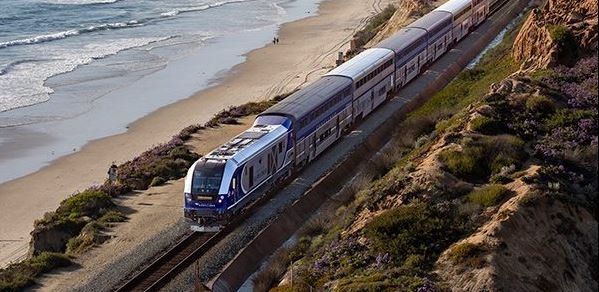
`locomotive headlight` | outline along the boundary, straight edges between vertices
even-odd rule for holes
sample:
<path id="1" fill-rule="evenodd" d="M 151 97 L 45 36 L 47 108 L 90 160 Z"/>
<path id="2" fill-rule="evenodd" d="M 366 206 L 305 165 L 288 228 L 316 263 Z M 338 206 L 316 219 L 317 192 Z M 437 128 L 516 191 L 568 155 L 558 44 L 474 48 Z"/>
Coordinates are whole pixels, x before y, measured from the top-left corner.
<path id="1" fill-rule="evenodd" d="M 219 195 L 218 203 L 222 203 L 225 197 L 222 195 L 220 197 Z"/>

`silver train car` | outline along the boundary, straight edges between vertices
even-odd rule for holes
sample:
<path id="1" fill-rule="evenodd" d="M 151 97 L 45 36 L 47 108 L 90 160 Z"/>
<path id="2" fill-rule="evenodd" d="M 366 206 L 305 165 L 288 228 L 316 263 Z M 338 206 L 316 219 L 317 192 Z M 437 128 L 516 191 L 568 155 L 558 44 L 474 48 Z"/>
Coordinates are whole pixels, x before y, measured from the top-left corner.
<path id="1" fill-rule="evenodd" d="M 425 68 L 440 57 L 508 0 L 450 0 L 378 44 L 373 48 L 365 50 L 323 76 L 315 82 L 300 90 L 258 115 L 252 127 L 198 160 L 189 169 L 185 180 L 184 193 L 184 216 L 194 224 L 196 231 L 211 231 L 224 224 L 251 200 L 261 187 L 268 189 L 313 161 L 354 125 L 370 114 L 395 92 L 411 81 Z"/>

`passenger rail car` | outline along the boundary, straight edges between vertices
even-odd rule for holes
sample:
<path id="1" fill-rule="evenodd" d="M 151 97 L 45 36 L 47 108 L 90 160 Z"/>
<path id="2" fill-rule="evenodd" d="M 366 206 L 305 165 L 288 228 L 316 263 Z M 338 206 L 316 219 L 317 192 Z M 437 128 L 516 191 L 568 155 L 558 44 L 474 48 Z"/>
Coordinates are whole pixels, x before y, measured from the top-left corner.
<path id="1" fill-rule="evenodd" d="M 473 27 L 479 24 L 508 0 L 450 0 L 375 46 L 362 52 L 331 71 L 313 83 L 295 93 L 258 115 L 252 127 L 195 162 L 188 171 L 185 181 L 184 194 L 184 216 L 194 222 L 197 230 L 211 230 L 202 228 L 222 225 L 250 200 L 261 186 L 269 188 L 294 172 L 299 170 L 319 156 L 357 122 L 369 115 L 386 100 L 390 93 L 400 89 L 467 35 Z"/>

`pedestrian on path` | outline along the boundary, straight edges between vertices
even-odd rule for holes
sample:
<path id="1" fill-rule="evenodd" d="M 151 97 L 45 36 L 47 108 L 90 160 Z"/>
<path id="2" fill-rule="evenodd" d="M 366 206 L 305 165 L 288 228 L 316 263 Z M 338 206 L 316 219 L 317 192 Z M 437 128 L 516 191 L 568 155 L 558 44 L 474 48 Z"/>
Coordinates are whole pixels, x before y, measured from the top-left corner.
<path id="1" fill-rule="evenodd" d="M 112 183 L 116 183 L 118 172 L 118 168 L 115 163 L 114 160 L 112 164 L 109 168 L 108 173 L 108 178 L 111 184 Z"/>

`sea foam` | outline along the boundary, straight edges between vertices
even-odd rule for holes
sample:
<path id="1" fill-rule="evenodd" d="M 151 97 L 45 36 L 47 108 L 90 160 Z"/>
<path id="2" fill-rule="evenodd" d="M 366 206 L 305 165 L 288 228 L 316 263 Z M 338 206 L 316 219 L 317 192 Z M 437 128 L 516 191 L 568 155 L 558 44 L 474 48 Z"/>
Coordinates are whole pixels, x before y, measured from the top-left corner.
<path id="1" fill-rule="evenodd" d="M 43 2 L 46 3 L 50 4 L 71 5 L 81 5 L 100 4 L 108 4 L 115 3 L 120 1 L 122 0 L 47 0 Z"/>
<path id="2" fill-rule="evenodd" d="M 72 36 L 76 36 L 81 34 L 95 32 L 105 30 L 127 28 L 132 27 L 136 27 L 144 24 L 136 20 L 132 20 L 132 21 L 116 23 L 110 23 L 98 25 L 80 29 L 63 31 L 61 32 L 37 36 L 29 38 L 21 39 L 14 40 L 0 43 L 0 49 L 14 46 L 35 44 L 57 40 L 64 39 Z"/>
<path id="3" fill-rule="evenodd" d="M 66 49 L 60 53 L 61 58 L 37 60 L 23 60 L 12 62 L 3 68 L 4 73 L 0 75 L 0 112 L 12 109 L 31 105 L 47 101 L 53 90 L 44 84 L 47 79 L 53 76 L 71 71 L 81 65 L 87 64 L 96 59 L 101 59 L 127 49 L 144 46 L 153 43 L 169 39 L 171 37 L 133 38 L 109 40 L 100 42 L 95 42 L 87 44 L 76 50 L 70 49 Z"/>

